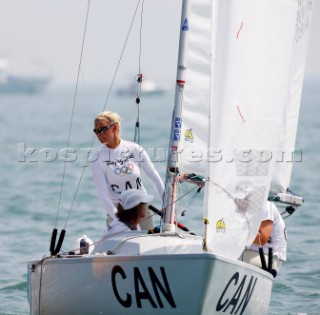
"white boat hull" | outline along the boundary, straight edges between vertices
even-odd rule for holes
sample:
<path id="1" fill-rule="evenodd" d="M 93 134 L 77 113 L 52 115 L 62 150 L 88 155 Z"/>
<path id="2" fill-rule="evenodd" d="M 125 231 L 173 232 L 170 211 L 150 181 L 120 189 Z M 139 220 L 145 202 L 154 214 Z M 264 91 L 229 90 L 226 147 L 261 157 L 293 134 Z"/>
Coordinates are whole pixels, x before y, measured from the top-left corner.
<path id="1" fill-rule="evenodd" d="M 272 277 L 260 269 L 238 261 L 228 259 L 204 252 L 192 254 L 184 253 L 193 247 L 188 239 L 172 236 L 162 238 L 166 244 L 171 242 L 175 249 L 180 242 L 181 253 L 173 254 L 150 254 L 130 255 L 118 254 L 105 256 L 93 255 L 45 259 L 43 263 L 29 262 L 28 269 L 29 301 L 32 315 L 44 314 L 49 315 L 74 314 L 80 315 L 101 314 L 119 315 L 128 314 L 136 315 L 149 314 L 157 315 L 170 314 L 196 315 L 205 314 L 267 314 L 272 285 Z M 143 248 L 142 244 L 150 242 L 158 247 L 162 240 L 147 236 L 132 243 L 141 243 L 137 247 Z M 196 243 L 200 244 L 198 239 Z"/>

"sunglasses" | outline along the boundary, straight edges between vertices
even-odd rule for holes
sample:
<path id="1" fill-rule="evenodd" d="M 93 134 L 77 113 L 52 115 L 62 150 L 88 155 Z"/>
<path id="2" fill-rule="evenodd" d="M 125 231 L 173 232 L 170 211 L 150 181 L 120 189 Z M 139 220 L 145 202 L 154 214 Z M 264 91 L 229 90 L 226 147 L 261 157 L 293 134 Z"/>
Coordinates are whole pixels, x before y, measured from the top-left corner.
<path id="1" fill-rule="evenodd" d="M 103 132 L 106 132 L 110 129 L 116 124 L 114 123 L 108 126 L 104 126 L 100 128 L 94 129 L 93 130 L 94 133 L 98 135 L 99 134 Z"/>

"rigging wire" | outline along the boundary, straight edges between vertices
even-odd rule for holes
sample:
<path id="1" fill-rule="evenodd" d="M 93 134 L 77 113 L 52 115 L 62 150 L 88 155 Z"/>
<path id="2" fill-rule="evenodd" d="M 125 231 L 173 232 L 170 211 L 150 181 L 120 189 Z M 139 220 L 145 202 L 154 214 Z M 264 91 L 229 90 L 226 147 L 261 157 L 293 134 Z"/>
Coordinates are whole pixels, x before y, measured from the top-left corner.
<path id="1" fill-rule="evenodd" d="M 77 96 L 81 66 L 82 62 L 84 47 L 85 40 L 87 28 L 89 13 L 90 8 L 91 0 L 88 0 L 86 13 L 85 24 L 83 35 L 81 50 L 79 63 L 78 68 L 76 83 L 73 100 L 72 109 L 70 120 L 68 135 L 67 144 L 67 148 L 69 148 L 71 139 L 71 135 L 73 123 L 74 113 Z M 66 170 L 67 160 L 65 160 L 64 163 L 63 173 L 61 183 L 59 196 L 57 213 L 56 218 L 55 227 L 56 229 L 57 225 L 59 214 L 62 196 L 63 189 Z"/>
<path id="2" fill-rule="evenodd" d="M 142 36 L 143 16 L 143 12 L 144 0 L 142 0 L 141 11 L 140 22 L 140 26 L 139 47 L 138 71 L 139 70 L 137 77 L 137 83 L 138 81 L 137 88 L 136 104 L 137 106 L 137 116 L 135 125 L 134 142 L 140 144 L 140 100 L 141 90 L 142 80 L 143 76 L 141 72 L 141 65 L 142 45 Z"/>
<path id="3" fill-rule="evenodd" d="M 198 188 L 191 197 L 187 204 L 185 205 L 184 206 L 180 212 L 180 215 L 178 219 L 177 217 L 177 222 L 179 218 L 185 216 L 186 214 L 187 209 L 189 208 L 196 198 L 200 192 L 202 188 L 202 187 L 199 186 Z"/>
<path id="4" fill-rule="evenodd" d="M 143 75 L 140 73 L 136 76 L 138 77 L 137 80 L 138 83 L 136 100 L 137 110 L 137 116 L 135 125 L 134 138 L 134 142 L 140 144 L 140 105 L 139 107 L 140 101 L 141 87 L 142 79 Z"/>
<path id="5" fill-rule="evenodd" d="M 112 91 L 115 80 L 120 64 L 122 60 L 123 55 L 126 48 L 129 37 L 133 26 L 134 21 L 136 17 L 137 11 L 139 7 L 139 5 L 142 0 L 139 0 L 136 7 L 134 14 L 132 18 L 130 26 L 127 34 L 123 48 L 114 73 L 110 86 L 108 90 L 107 96 L 104 105 L 103 110 L 104 112 L 106 108 Z"/>
<path id="6" fill-rule="evenodd" d="M 127 44 L 136 16 L 139 6 L 139 5 L 142 0 L 138 0 L 138 2 L 133 15 L 128 32 L 126 36 L 125 42 L 122 49 L 116 68 L 113 75 L 111 83 L 109 87 L 106 99 L 103 106 L 102 113 L 106 109 L 111 93 L 118 71 L 124 52 L 126 48 Z M 73 207 L 76 197 L 86 169 L 88 167 L 84 166 L 82 171 L 71 203 L 65 223 L 64 228 L 66 229 Z M 94 135 L 91 142 L 89 150 L 91 150 L 93 146 L 96 136 Z"/>
<path id="7" fill-rule="evenodd" d="M 142 47 L 142 35 L 143 19 L 143 12 L 144 0 L 142 0 L 141 10 L 140 23 L 140 29 L 139 46 L 139 75 L 141 72 L 141 63 Z"/>

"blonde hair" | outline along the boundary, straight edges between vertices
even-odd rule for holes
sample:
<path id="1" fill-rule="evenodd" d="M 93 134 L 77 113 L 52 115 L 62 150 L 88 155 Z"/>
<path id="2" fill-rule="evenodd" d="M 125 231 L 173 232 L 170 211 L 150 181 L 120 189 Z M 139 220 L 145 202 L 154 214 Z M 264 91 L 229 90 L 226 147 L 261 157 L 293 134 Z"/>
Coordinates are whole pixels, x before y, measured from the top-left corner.
<path id="1" fill-rule="evenodd" d="M 94 121 L 95 123 L 100 120 L 102 119 L 106 119 L 107 120 L 112 124 L 117 124 L 119 132 L 120 132 L 121 126 L 121 119 L 119 114 L 109 111 L 104 111 L 106 112 L 102 112 L 96 116 Z"/>

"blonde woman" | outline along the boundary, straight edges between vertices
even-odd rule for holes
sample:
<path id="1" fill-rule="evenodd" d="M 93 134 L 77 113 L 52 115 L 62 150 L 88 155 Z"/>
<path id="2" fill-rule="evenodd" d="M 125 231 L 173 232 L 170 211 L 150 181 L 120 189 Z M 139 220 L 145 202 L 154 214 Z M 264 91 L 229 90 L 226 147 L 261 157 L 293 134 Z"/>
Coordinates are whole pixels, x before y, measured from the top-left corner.
<path id="1" fill-rule="evenodd" d="M 106 210 L 108 217 L 112 220 L 116 218 L 117 209 L 116 206 L 121 198 L 121 194 L 130 189 L 136 189 L 141 191 L 146 195 L 146 190 L 143 185 L 141 178 L 141 170 L 147 176 L 162 201 L 164 193 L 164 185 L 158 173 L 145 150 L 139 145 L 133 142 L 123 140 L 120 136 L 121 119 L 117 113 L 109 112 L 102 112 L 94 118 L 94 131 L 102 145 L 100 152 L 91 158 L 92 171 L 95 184 L 99 197 Z M 153 220 L 146 220 L 141 229 L 148 229 L 153 227 Z M 146 216 L 152 218 L 152 214 L 148 212 Z"/>

